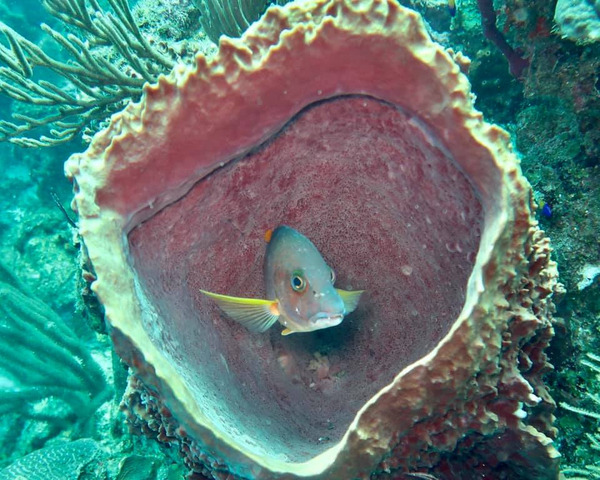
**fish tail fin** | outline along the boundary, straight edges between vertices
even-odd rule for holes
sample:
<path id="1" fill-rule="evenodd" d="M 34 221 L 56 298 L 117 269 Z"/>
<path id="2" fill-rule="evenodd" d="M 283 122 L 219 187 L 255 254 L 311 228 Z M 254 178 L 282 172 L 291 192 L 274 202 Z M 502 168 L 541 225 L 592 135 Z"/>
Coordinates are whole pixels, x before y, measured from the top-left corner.
<path id="1" fill-rule="evenodd" d="M 344 307 L 347 315 L 356 309 L 361 296 L 364 290 L 352 291 L 348 291 L 340 289 L 335 289 L 340 296 L 344 304 Z"/>
<path id="2" fill-rule="evenodd" d="M 259 333 L 267 330 L 278 320 L 280 315 L 277 301 L 249 298 L 245 298 L 229 296 L 209 292 L 204 290 L 199 290 L 205 295 L 214 300 L 224 313 L 225 313 L 232 319 L 242 325 L 250 331 Z"/>

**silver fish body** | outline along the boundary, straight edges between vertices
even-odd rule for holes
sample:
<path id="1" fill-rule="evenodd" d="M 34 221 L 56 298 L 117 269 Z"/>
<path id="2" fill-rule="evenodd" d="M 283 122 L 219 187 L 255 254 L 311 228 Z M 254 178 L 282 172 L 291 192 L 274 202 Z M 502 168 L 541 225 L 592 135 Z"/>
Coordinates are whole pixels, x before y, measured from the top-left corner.
<path id="1" fill-rule="evenodd" d="M 299 332 L 309 332 L 339 325 L 347 314 L 356 309 L 358 302 L 363 291 L 345 291 L 334 287 L 335 275 L 313 243 L 302 234 L 290 227 L 283 225 L 278 227 L 270 234 L 265 257 L 264 274 L 267 299 L 233 297 L 201 290 L 204 294 L 213 299 L 228 316 L 254 332 L 264 332 L 278 321 L 285 327 L 281 335 Z"/>
<path id="2" fill-rule="evenodd" d="M 339 325 L 347 313 L 344 302 L 334 286 L 335 276 L 332 269 L 327 265 L 317 248 L 308 238 L 288 226 L 280 226 L 273 231 L 266 253 L 264 272 L 266 286 L 267 298 L 278 298 L 281 317 L 279 321 L 292 332 L 310 331 Z M 293 284 L 299 278 L 302 288 L 295 288 Z"/>

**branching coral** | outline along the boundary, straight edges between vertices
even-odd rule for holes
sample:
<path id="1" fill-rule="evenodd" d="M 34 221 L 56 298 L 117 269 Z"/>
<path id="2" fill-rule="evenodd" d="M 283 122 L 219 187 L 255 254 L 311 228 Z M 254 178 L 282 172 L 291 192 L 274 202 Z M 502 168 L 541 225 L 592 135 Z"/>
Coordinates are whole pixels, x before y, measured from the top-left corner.
<path id="1" fill-rule="evenodd" d="M 239 37 L 266 9 L 268 2 L 264 0 L 196 0 L 196 4 L 202 13 L 202 17 L 201 22 L 204 30 L 209 38 L 217 44 L 221 35 L 226 35 L 232 37 Z M 286 2 L 274 2 L 282 4 Z"/>
<path id="2" fill-rule="evenodd" d="M 518 51 L 512 48 L 498 29 L 496 25 L 496 14 L 491 0 L 477 0 L 477 4 L 481 14 L 482 20 L 482 27 L 485 37 L 493 43 L 498 48 L 508 61 L 511 74 L 517 78 L 522 77 L 524 71 L 529 65 L 529 61 L 521 57 Z"/>
<path id="3" fill-rule="evenodd" d="M 598 421 L 596 431 L 591 433 L 586 433 L 591 450 L 600 452 L 600 389 L 596 388 L 595 391 L 590 391 L 586 392 L 586 396 L 590 399 L 595 406 L 596 410 L 590 410 L 573 406 L 562 401 L 560 406 L 565 409 L 584 416 L 594 419 Z M 596 478 L 600 477 L 600 462 L 593 464 L 587 464 L 584 468 L 576 467 L 569 467 L 563 470 L 563 474 L 570 480 L 579 480 Z M 589 367 L 595 374 L 598 380 L 600 380 L 600 356 L 592 353 L 587 353 L 587 359 L 582 360 L 582 365 Z"/>
<path id="4" fill-rule="evenodd" d="M 9 141 L 25 147 L 51 146 L 71 140 L 93 121 L 106 119 L 111 113 L 121 109 L 128 101 L 139 98 L 144 83 L 155 81 L 160 73 L 166 73 L 172 69 L 175 62 L 150 45 L 137 26 L 126 0 L 107 0 L 113 12 L 102 9 L 97 0 L 44 0 L 44 7 L 56 18 L 80 31 L 81 35 L 64 35 L 42 23 L 42 29 L 71 56 L 70 60 L 56 59 L 0 21 L 0 30 L 6 38 L 6 45 L 0 44 L 0 61 L 7 66 L 0 68 L 0 91 L 19 102 L 35 106 L 30 114 L 13 113 L 13 122 L 0 121 L 0 141 Z M 64 80 L 52 83 L 41 78 L 36 72 L 37 67 L 49 69 Z M 37 138 L 32 137 L 31 132 L 38 129 L 45 131 Z"/>
<path id="5" fill-rule="evenodd" d="M 77 418 L 83 421 L 87 420 L 101 404 L 108 400 L 112 394 L 102 370 L 84 344 L 61 318 L 42 302 L 31 296 L 15 277 L 4 267 L 0 265 L 0 354 L 3 360 L 0 370 L 0 414 L 19 412 L 23 417 L 60 424 L 69 419 Z M 57 407 L 56 401 L 67 407 L 69 412 Z"/>

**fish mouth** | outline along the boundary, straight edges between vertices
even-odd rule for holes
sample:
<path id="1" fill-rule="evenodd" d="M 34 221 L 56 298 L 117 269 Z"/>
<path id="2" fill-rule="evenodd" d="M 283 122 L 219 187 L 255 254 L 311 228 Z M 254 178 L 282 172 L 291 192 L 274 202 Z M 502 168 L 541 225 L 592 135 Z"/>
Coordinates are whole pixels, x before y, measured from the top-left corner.
<path id="1" fill-rule="evenodd" d="M 310 324 L 317 325 L 322 328 L 339 325 L 344 318 L 344 314 L 335 314 L 323 312 L 320 312 L 309 318 Z"/>

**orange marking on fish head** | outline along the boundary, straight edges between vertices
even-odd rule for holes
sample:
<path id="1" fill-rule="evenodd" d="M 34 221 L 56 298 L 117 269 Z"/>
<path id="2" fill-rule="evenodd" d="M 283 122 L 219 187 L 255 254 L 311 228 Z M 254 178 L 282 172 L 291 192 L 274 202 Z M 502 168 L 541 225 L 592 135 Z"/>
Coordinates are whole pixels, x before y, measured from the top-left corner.
<path id="1" fill-rule="evenodd" d="M 270 243 L 272 237 L 273 231 L 272 229 L 267 229 L 269 230 L 266 230 L 264 235 L 264 239 L 266 243 Z"/>

